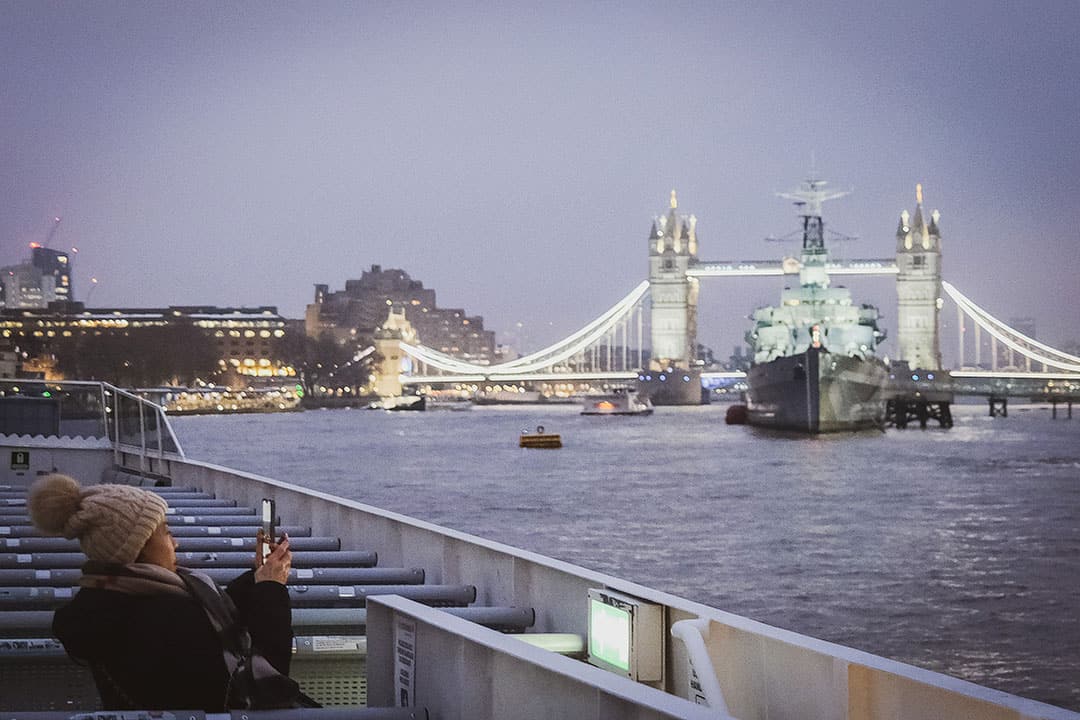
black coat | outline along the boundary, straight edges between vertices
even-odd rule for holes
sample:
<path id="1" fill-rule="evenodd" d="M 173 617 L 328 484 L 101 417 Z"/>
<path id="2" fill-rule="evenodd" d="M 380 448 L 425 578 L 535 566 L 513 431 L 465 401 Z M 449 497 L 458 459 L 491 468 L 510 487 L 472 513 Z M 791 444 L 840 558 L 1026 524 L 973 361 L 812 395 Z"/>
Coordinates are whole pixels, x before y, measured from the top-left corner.
<path id="1" fill-rule="evenodd" d="M 82 588 L 70 602 L 56 611 L 52 629 L 72 658 L 91 664 L 104 709 L 179 709 L 223 712 L 225 708 L 228 679 L 222 646 L 202 607 L 192 597 L 176 595 L 133 595 L 104 589 Z M 288 675 L 292 644 L 291 605 L 286 586 L 270 581 L 255 583 L 252 570 L 231 582 L 227 589 L 238 609 L 238 622 L 249 630 L 254 651 L 264 656 L 280 673 Z"/>

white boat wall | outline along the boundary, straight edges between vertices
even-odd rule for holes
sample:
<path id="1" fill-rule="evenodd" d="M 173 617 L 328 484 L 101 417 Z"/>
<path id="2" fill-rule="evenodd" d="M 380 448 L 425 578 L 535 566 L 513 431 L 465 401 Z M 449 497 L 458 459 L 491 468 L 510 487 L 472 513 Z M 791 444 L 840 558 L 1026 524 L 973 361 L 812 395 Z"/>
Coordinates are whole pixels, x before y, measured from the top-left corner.
<path id="1" fill-rule="evenodd" d="M 293 673 L 307 693 L 329 705 L 355 704 L 358 696 L 333 689 L 364 687 L 368 707 L 409 705 L 441 720 L 587 718 L 727 718 L 930 719 L 958 717 L 1080 719 L 1079 714 L 768 625 L 602 573 L 296 485 L 185 458 L 162 413 L 114 388 L 100 386 L 104 430 L 93 431 L 60 441 L 66 423 L 44 420 L 36 430 L 52 422 L 52 432 L 0 434 L 4 459 L 0 480 L 16 509 L 20 492 L 40 473 L 63 471 L 84 481 L 120 481 L 156 486 L 161 494 L 197 492 L 254 509 L 262 497 L 273 497 L 282 520 L 310 526 L 312 537 L 340 537 L 341 552 L 377 559 L 377 568 L 420 568 L 432 586 L 473 588 L 475 607 L 432 607 L 408 598 L 409 587 L 396 585 L 368 594 L 366 604 L 337 605 L 358 596 L 358 586 L 333 585 L 334 607 L 312 607 L 302 598 L 316 594 L 319 570 L 311 569 L 310 558 L 327 554 L 294 550 L 294 627 L 297 634 Z M 70 661 L 49 637 L 50 612 L 13 610 L 5 603 L 0 611 L 0 710 L 94 710 L 97 695 L 88 671 Z M 614 601 L 635 619 L 629 670 L 584 663 L 577 655 L 595 648 L 589 642 L 590 608 L 597 598 Z M 25 567 L 41 578 L 51 553 L 31 553 L 6 545 L 0 552 L 0 567 Z M 500 610 L 525 612 L 532 618 L 507 635 L 495 623 L 469 619 Z M 319 717 L 306 709 L 274 715 L 279 720 Z M 190 553 L 201 562 L 231 553 Z M 49 384 L 53 398 L 74 389 Z M 177 527 L 200 523 L 177 515 Z M 71 594 L 68 586 L 53 588 L 60 597 Z M 365 569 L 340 567 L 335 571 L 355 573 Z"/>

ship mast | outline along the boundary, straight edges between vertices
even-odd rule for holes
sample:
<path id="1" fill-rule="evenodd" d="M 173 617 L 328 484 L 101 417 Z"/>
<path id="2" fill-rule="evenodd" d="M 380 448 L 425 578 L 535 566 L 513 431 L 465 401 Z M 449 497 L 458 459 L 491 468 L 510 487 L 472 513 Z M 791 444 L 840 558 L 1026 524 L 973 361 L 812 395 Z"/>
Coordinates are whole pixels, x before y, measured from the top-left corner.
<path id="1" fill-rule="evenodd" d="M 824 224 L 822 218 L 822 204 L 826 201 L 843 197 L 852 191 L 834 191 L 824 190 L 827 181 L 812 178 L 805 180 L 799 189 L 793 191 L 777 193 L 777 196 L 795 201 L 795 205 L 800 208 L 799 215 L 803 220 L 803 248 L 804 254 L 808 251 L 817 251 L 824 252 Z"/>

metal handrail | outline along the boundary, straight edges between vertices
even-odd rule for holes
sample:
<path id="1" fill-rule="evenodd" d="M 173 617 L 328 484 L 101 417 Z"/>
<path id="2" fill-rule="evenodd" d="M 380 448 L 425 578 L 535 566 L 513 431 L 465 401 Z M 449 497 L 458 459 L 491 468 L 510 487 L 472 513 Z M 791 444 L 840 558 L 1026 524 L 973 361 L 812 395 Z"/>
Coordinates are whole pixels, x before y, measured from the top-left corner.
<path id="1" fill-rule="evenodd" d="M 101 412 L 101 427 L 107 440 L 112 444 L 115 464 L 120 465 L 121 453 L 135 454 L 139 457 L 140 471 L 145 472 L 149 469 L 149 458 L 156 457 L 159 461 L 169 457 L 184 457 L 183 449 L 162 407 L 142 397 L 103 381 L 86 381 L 72 380 L 56 381 L 33 379 L 0 379 L 0 397 L 55 397 L 60 393 L 82 391 L 88 396 L 96 395 Z M 131 442 L 125 437 L 122 422 L 125 408 L 132 402 L 138 410 L 138 437 Z M 154 417 L 154 438 L 149 444 L 147 427 L 150 412 Z M 64 421 L 63 407 L 61 403 L 59 421 Z"/>

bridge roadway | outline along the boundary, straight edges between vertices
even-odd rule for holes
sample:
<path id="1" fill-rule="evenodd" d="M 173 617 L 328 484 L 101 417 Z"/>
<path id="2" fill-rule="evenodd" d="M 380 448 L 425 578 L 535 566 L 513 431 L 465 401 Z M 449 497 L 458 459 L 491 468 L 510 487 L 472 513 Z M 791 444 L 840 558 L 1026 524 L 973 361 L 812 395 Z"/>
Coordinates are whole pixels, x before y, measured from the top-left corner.
<path id="1" fill-rule="evenodd" d="M 952 370 L 936 377 L 922 377 L 914 370 L 912 381 L 919 392 L 950 393 L 956 396 L 1009 397 L 1035 398 L 1049 402 L 1058 397 L 1062 401 L 1080 401 L 1080 373 L 1048 373 L 1013 371 Z M 625 382 L 637 380 L 639 371 L 616 371 L 612 372 L 580 372 L 508 373 L 409 376 L 401 378 L 404 386 L 486 383 L 567 382 L 591 382 L 596 381 Z M 733 384 L 745 379 L 746 373 L 738 371 L 702 372 L 701 379 L 703 386 L 712 389 Z"/>
<path id="2" fill-rule="evenodd" d="M 1080 373 L 1047 373 L 1016 371 L 1012 372 L 973 370 L 954 370 L 949 372 L 953 395 L 996 397 L 1026 397 L 1051 402 L 1056 398 L 1062 401 L 1080 401 Z"/>
<path id="3" fill-rule="evenodd" d="M 699 261 L 690 265 L 686 274 L 691 277 L 733 277 L 797 275 L 802 264 L 795 258 L 787 258 L 779 261 L 772 260 L 758 261 Z M 895 258 L 882 259 L 842 260 L 831 261 L 826 265 L 829 275 L 897 275 L 899 271 Z"/>
<path id="4" fill-rule="evenodd" d="M 628 371 L 596 372 L 557 372 L 523 373 L 457 374 L 410 376 L 401 376 L 401 385 L 406 386 L 453 384 L 470 384 L 484 382 L 500 383 L 547 382 L 635 381 L 639 374 L 637 370 Z"/>

